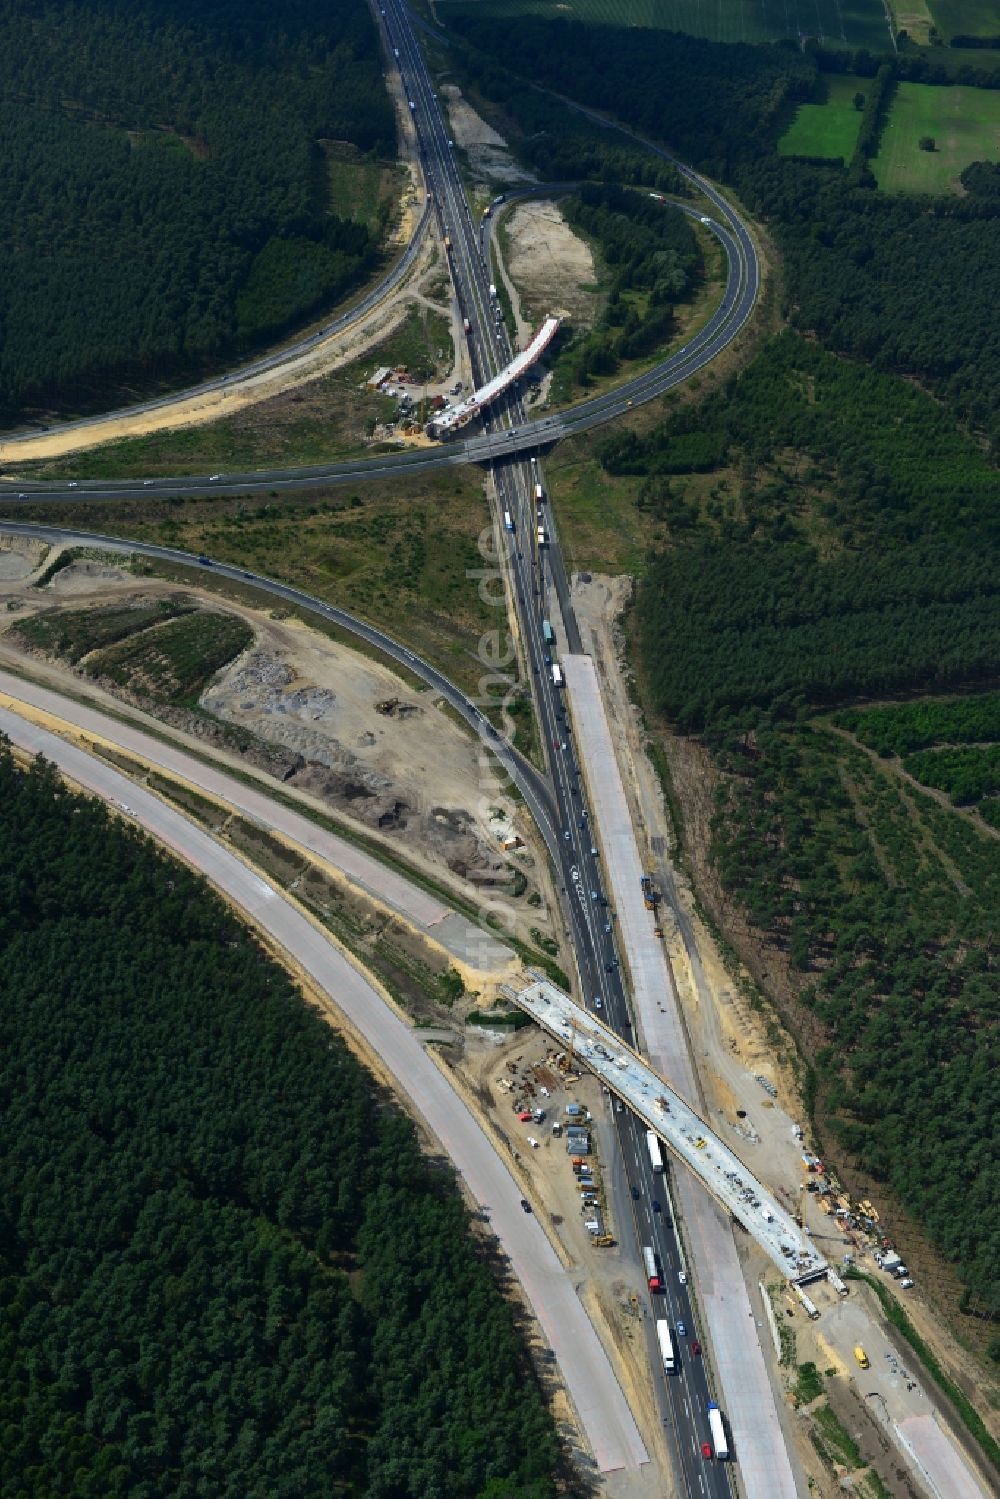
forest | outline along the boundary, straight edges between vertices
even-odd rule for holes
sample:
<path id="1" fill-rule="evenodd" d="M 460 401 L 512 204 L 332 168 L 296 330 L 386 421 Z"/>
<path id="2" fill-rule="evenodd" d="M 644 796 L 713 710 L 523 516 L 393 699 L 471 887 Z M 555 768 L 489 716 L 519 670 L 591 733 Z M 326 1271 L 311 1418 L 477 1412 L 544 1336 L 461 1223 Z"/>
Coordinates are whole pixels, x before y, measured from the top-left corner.
<path id="1" fill-rule="evenodd" d="M 667 520 L 667 540 L 651 557 L 638 600 L 638 621 L 655 705 L 682 729 L 713 735 L 753 723 L 760 712 L 794 718 L 804 704 L 835 704 L 858 696 L 990 679 L 1000 659 L 1000 579 L 996 566 L 998 476 L 979 449 L 927 395 L 909 385 L 828 353 L 788 331 L 769 341 L 749 366 L 699 405 L 681 408 L 641 438 L 625 429 L 605 439 L 598 450 L 608 471 L 649 474 L 639 503 Z M 711 493 L 693 479 L 707 471 L 715 475 Z M 669 649 L 674 639 L 685 639 L 684 651 Z"/>
<path id="2" fill-rule="evenodd" d="M 375 28 L 363 0 L 285 0 L 280 28 L 267 0 L 84 0 L 0 0 L 0 126 L 5 144 L 5 170 L 0 181 L 0 213 L 8 230 L 0 256 L 0 421 L 37 407 L 86 408 L 135 387 L 173 379 L 272 338 L 342 296 L 374 267 L 380 234 L 329 212 L 323 142 L 347 140 L 362 151 L 395 155 L 395 123 L 382 78 Z"/>
<path id="3" fill-rule="evenodd" d="M 583 234 L 596 248 L 609 283 L 599 326 L 565 350 L 569 376 L 575 385 L 585 388 L 592 376 L 615 373 L 621 361 L 644 357 L 669 341 L 674 327 L 674 305 L 689 294 L 700 273 L 700 255 L 693 229 L 684 214 L 648 196 L 613 184 L 585 183 L 561 205 L 568 224 Z"/>
<path id="4" fill-rule="evenodd" d="M 821 1023 L 825 1040 L 811 1057 L 807 1095 L 823 1147 L 841 1150 L 875 1181 L 887 1182 L 955 1268 L 966 1287 L 963 1306 L 979 1315 L 1000 1318 L 1000 1285 L 995 1270 L 1000 1221 L 990 1162 L 1000 1101 L 997 984 L 991 948 L 1000 888 L 998 841 L 892 775 L 857 747 L 816 721 L 788 727 L 759 720 L 750 754 L 745 739 L 734 736 L 718 752 L 723 776 L 713 828 L 713 860 L 725 890 L 744 906 L 756 928 L 785 953 L 800 982 L 801 1004 Z"/>
<path id="5" fill-rule="evenodd" d="M 0 745 L 0 1097 L 3 1101 L 0 1205 L 0 1489 L 37 1499 L 63 1494 L 99 1499 L 210 1495 L 242 1499 L 353 1494 L 389 1499 L 554 1499 L 555 1432 L 492 1264 L 471 1236 L 468 1215 L 449 1172 L 420 1153 L 414 1129 L 233 915 L 194 875 L 162 855 L 137 831 L 112 821 L 98 802 L 67 792 L 43 761 L 21 771 Z"/>

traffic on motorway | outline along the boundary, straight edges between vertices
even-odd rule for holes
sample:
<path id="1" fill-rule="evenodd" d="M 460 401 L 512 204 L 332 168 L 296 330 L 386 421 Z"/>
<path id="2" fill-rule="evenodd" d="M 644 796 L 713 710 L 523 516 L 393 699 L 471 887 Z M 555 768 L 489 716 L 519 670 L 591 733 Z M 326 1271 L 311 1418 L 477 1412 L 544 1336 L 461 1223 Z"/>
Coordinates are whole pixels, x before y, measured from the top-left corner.
<path id="1" fill-rule="evenodd" d="M 749 316 L 757 291 L 757 262 L 748 236 L 749 255 L 731 222 L 730 209 L 717 194 L 713 199 L 721 221 L 716 227 L 730 263 L 726 294 L 713 320 L 671 364 L 569 412 L 529 423 L 516 385 L 505 390 L 491 407 L 483 436 L 443 446 L 434 456 L 448 462 L 456 450 L 485 459 L 492 477 L 497 516 L 507 548 L 507 566 L 550 775 L 557 834 L 555 860 L 583 994 L 602 1011 L 606 1024 L 630 1042 L 634 1040 L 610 910 L 562 688 L 553 670 L 549 598 L 555 596 L 564 648 L 579 652 L 580 640 L 538 450 L 562 432 L 593 425 L 625 409 L 629 400 L 649 399 L 715 355 Z M 467 334 L 476 385 L 481 386 L 511 360 L 513 352 L 502 316 L 498 316 L 486 238 L 474 221 L 434 91 L 403 0 L 386 0 L 381 17 L 410 102 L 429 192 L 433 195 L 441 233 L 450 241 L 449 265 Z M 659 1357 L 651 1349 L 662 1421 L 677 1475 L 687 1494 L 722 1496 L 731 1493 L 726 1463 L 715 1461 L 708 1407 L 712 1397 L 703 1357 L 687 1361 L 682 1378 L 668 1381 Z M 650 1248 L 674 1274 L 667 1299 L 682 1325 L 695 1327 L 688 1286 L 677 1278 L 683 1266 L 672 1213 L 653 1212 L 654 1186 L 662 1190 L 662 1175 L 654 1180 L 643 1126 L 630 1111 L 613 1112 L 636 1213 L 640 1248 Z"/>
<path id="2" fill-rule="evenodd" d="M 487 465 L 507 547 L 507 566 L 549 771 L 544 777 L 495 732 L 480 707 L 468 701 L 434 668 L 376 629 L 291 587 L 164 548 L 138 547 L 144 553 L 213 567 L 220 575 L 261 586 L 360 635 L 436 687 L 490 747 L 524 795 L 559 872 L 564 908 L 584 995 L 601 1008 L 606 1025 L 634 1044 L 613 918 L 607 899 L 566 706 L 544 626 L 557 616 L 565 650 L 579 652 L 580 640 L 555 524 L 547 499 L 541 456 L 560 437 L 598 425 L 666 392 L 716 357 L 736 336 L 752 312 L 759 286 L 759 264 L 750 234 L 731 206 L 704 179 L 674 163 L 714 207 L 708 226 L 722 244 L 728 267 L 724 296 L 712 317 L 684 348 L 636 380 L 565 411 L 528 420 L 516 386 L 505 391 L 492 406 L 482 433 L 432 448 L 327 466 L 179 479 L 28 486 L 15 492 L 19 499 L 116 498 L 158 490 L 179 494 L 215 490 L 289 489 L 472 462 Z M 656 1292 L 656 1318 L 669 1322 L 679 1340 L 678 1377 L 669 1377 L 651 1319 L 649 1350 L 660 1413 L 678 1480 L 689 1495 L 729 1496 L 730 1478 L 709 1419 L 712 1396 L 673 1212 L 664 1210 L 664 1174 L 653 1169 L 642 1122 L 627 1110 L 612 1112 L 635 1223 L 637 1250 L 649 1250 L 663 1270 L 663 1284 Z M 477 386 L 487 383 L 515 354 L 492 291 L 488 243 L 474 222 L 431 80 L 403 0 L 387 0 L 378 10 L 388 52 L 398 67 L 418 141 L 430 210 L 451 245 L 449 262 Z M 41 534 L 42 527 L 18 526 L 26 534 Z M 105 545 L 122 546 L 116 538 L 103 537 Z M 67 540 L 85 534 L 60 531 Z"/>

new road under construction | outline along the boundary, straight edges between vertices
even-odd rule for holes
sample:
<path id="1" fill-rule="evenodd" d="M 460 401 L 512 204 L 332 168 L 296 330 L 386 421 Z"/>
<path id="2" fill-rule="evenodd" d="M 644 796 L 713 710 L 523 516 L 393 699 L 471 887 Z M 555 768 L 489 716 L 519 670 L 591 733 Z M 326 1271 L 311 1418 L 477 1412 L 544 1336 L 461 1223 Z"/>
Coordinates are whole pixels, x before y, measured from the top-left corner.
<path id="1" fill-rule="evenodd" d="M 842 1284 L 806 1234 L 759 1180 L 650 1065 L 602 1022 L 550 982 L 540 977 L 522 989 L 504 985 L 503 992 L 590 1070 L 684 1162 L 725 1209 L 744 1227 L 787 1279 L 798 1287 L 827 1275 L 838 1290 Z"/>

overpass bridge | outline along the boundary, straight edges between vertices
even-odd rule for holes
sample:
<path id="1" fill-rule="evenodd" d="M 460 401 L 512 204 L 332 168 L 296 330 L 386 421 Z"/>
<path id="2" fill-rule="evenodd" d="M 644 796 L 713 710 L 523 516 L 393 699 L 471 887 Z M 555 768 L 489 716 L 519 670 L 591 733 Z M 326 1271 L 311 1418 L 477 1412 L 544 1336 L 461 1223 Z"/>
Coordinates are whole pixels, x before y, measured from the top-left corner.
<path id="1" fill-rule="evenodd" d="M 544 978 L 538 977 L 524 988 L 502 985 L 502 993 L 527 1013 L 567 1051 L 594 1073 L 686 1164 L 721 1205 L 748 1232 L 789 1281 L 799 1286 L 829 1275 L 830 1268 L 803 1230 L 743 1163 L 638 1053 L 593 1015 Z"/>
<path id="2" fill-rule="evenodd" d="M 554 337 L 561 320 L 551 315 L 546 318 L 525 349 L 514 357 L 509 363 L 486 383 L 457 405 L 433 417 L 426 428 L 431 437 L 446 438 L 465 425 L 496 399 L 537 362 Z"/>

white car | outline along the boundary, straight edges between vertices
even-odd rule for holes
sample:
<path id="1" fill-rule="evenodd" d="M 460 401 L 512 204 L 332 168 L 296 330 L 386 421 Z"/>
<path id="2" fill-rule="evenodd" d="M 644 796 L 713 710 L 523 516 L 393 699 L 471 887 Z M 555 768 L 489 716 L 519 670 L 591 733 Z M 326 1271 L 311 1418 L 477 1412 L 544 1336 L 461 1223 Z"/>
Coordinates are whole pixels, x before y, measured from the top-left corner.
<path id="1" fill-rule="evenodd" d="M 678 1272 L 678 1280 L 681 1285 L 687 1285 L 687 1278 L 686 1273 L 683 1269 Z"/>

